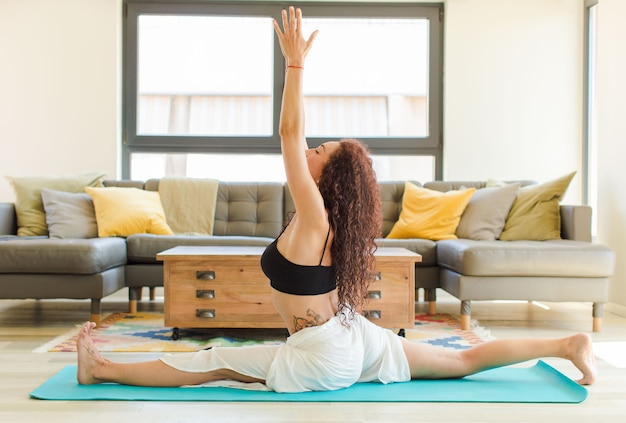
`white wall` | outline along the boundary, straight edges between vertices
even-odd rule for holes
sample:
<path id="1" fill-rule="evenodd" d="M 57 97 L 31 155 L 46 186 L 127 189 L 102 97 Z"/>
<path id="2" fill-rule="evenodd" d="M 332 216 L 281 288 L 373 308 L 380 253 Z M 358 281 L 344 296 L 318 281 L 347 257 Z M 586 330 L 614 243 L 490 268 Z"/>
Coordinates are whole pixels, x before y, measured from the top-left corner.
<path id="1" fill-rule="evenodd" d="M 567 204 L 580 204 L 582 199 L 583 99 L 584 0 L 445 0 L 444 179 L 513 179 L 530 178 L 543 182 L 577 169 L 579 173 L 572 182 L 563 201 Z M 598 31 L 597 81 L 598 101 L 598 209 L 593 211 L 598 218 L 598 232 L 596 241 L 612 248 L 617 254 L 616 271 L 611 281 L 608 310 L 626 314 L 626 216 L 626 169 L 622 161 L 626 154 L 626 49 L 622 46 L 626 36 L 626 0 L 598 0 Z"/>
<path id="2" fill-rule="evenodd" d="M 532 179 L 543 182 L 581 169 L 583 78 L 583 13 L 582 0 L 447 0 L 445 4 L 444 179 Z M 565 203 L 580 204 L 582 196 L 581 178 L 578 173 L 566 193 Z"/>
<path id="3" fill-rule="evenodd" d="M 90 171 L 102 171 L 112 178 L 118 177 L 118 153 L 120 141 L 119 118 L 119 89 L 121 0 L 0 0 L 0 162 L 0 201 L 14 201 L 13 191 L 4 176 L 68 174 Z"/>
<path id="4" fill-rule="evenodd" d="M 583 0 L 445 0 L 445 93 L 444 128 L 445 152 L 444 175 L 446 179 L 512 179 L 527 178 L 545 181 L 582 168 L 583 67 Z M 0 131 L 0 175 L 68 174 L 102 169 L 111 177 L 119 176 L 120 122 L 121 0 L 0 0 Z M 620 159 L 625 156 L 626 111 L 626 60 L 621 42 L 626 39 L 626 2 L 622 0 L 600 0 L 598 74 L 600 159 L 598 225 L 598 241 L 615 249 L 618 255 L 616 274 L 612 281 L 611 300 L 615 307 L 626 310 L 626 263 L 619 258 L 626 258 L 626 192 L 624 184 L 626 170 Z M 580 203 L 583 182 L 578 174 L 569 189 L 564 202 L 572 204 Z M 13 193 L 4 178 L 0 178 L 0 201 L 14 201 Z"/>

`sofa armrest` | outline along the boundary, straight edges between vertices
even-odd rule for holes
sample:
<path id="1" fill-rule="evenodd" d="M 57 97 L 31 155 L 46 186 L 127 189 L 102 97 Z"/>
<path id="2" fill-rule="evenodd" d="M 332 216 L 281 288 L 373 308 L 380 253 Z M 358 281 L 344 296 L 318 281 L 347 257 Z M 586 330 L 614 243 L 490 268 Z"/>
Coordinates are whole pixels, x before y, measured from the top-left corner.
<path id="1" fill-rule="evenodd" d="M 13 203 L 0 203 L 0 235 L 17 235 L 17 220 L 15 211 L 15 207 Z"/>
<path id="2" fill-rule="evenodd" d="M 591 222 L 592 210 L 590 206 L 584 205 L 560 205 L 561 227 L 561 238 L 566 239 L 579 241 L 592 242 L 591 229 Z"/>

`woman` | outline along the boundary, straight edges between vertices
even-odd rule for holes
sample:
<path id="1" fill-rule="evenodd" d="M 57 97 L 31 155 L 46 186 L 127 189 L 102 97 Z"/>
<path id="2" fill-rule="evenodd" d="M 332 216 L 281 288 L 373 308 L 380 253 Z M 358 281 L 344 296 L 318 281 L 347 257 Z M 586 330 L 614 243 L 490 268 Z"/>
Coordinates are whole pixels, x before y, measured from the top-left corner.
<path id="1" fill-rule="evenodd" d="M 400 382 L 412 379 L 457 378 L 491 368 L 547 356 L 569 359 L 582 373 L 581 384 L 591 384 L 595 381 L 596 371 L 590 336 L 583 333 L 560 339 L 495 340 L 463 351 L 445 349 L 406 341 L 389 330 L 378 327 L 356 312 L 364 300 L 374 262 L 375 238 L 379 235 L 381 220 L 381 205 L 374 172 L 366 148 L 357 141 L 328 142 L 315 149 L 306 148 L 302 86 L 305 59 L 318 32 L 306 40 L 301 34 L 302 12 L 291 7 L 282 13 L 283 29 L 274 21 L 274 25 L 287 66 L 280 122 L 281 145 L 288 184 L 293 197 L 296 213 L 279 237 L 268 246 L 261 259 L 261 266 L 270 280 L 274 304 L 291 334 L 286 343 L 279 346 L 258 346 L 234 348 L 219 348 L 193 353 L 166 356 L 159 360 L 140 363 L 114 363 L 102 357 L 89 336 L 95 324 L 87 322 L 78 336 L 78 381 L 82 384 L 109 382 L 147 386 L 170 386 L 193 385 L 228 379 L 243 382 L 262 382 L 270 389 L 281 392 L 340 389 L 361 381 Z"/>

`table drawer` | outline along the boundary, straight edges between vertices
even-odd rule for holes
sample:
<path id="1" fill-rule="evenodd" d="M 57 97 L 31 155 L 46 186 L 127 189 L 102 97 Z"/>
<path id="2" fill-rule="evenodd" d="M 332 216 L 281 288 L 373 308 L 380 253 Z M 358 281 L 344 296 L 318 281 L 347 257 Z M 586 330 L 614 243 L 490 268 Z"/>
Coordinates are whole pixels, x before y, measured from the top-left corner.
<path id="1" fill-rule="evenodd" d="M 406 328 L 411 328 L 414 324 L 414 310 L 407 307 L 407 302 L 399 303 L 376 303 L 370 302 L 364 307 L 363 314 L 364 316 L 373 323 L 383 327 L 395 329 Z"/>
<path id="2" fill-rule="evenodd" d="M 269 286 L 269 282 L 260 267 L 258 260 L 255 264 L 245 263 L 234 263 L 222 264 L 185 262 L 181 263 L 173 263 L 169 265 L 167 270 L 170 280 L 175 280 L 182 283 L 188 283 L 201 282 L 213 284 L 237 282 L 238 283 L 250 283 L 252 284 L 265 283 Z"/>
<path id="3" fill-rule="evenodd" d="M 371 287 L 378 285 L 395 286 L 404 289 L 408 286 L 412 272 L 412 269 L 407 265 L 397 264 L 386 264 L 378 264 L 374 273 L 374 279 L 370 286 Z"/>
<path id="4" fill-rule="evenodd" d="M 368 286 L 368 298 L 363 310 L 364 316 L 377 325 L 389 328 L 399 328 L 412 327 L 414 320 L 414 288 L 411 280 L 414 276 L 413 263 L 377 263 L 374 281 Z"/>
<path id="5" fill-rule="evenodd" d="M 272 304 L 271 293 L 268 283 L 256 285 L 235 283 L 207 286 L 201 283 L 186 284 L 177 282 L 169 283 L 168 295 L 170 299 L 165 305 L 165 326 L 196 327 L 265 327 L 284 327 L 284 324 Z"/>

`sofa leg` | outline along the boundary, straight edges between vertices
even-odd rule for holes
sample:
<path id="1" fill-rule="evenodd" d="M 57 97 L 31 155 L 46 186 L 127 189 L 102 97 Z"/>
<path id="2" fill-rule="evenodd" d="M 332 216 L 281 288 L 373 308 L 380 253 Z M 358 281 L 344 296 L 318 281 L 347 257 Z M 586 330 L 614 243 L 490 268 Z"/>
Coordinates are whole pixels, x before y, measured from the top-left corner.
<path id="1" fill-rule="evenodd" d="M 138 302 L 141 298 L 142 292 L 142 287 L 130 287 L 129 290 L 129 313 L 137 313 L 137 308 Z"/>
<path id="2" fill-rule="evenodd" d="M 593 332 L 601 332 L 602 330 L 602 318 L 593 317 Z"/>
<path id="3" fill-rule="evenodd" d="M 436 290 L 435 288 L 432 288 L 428 289 L 424 289 L 424 301 L 428 301 L 428 314 L 432 315 L 437 313 L 436 312 Z"/>
<path id="4" fill-rule="evenodd" d="M 90 320 L 95 323 L 96 323 L 96 327 L 100 325 L 101 318 L 100 299 L 91 299 L 91 313 Z"/>
<path id="5" fill-rule="evenodd" d="M 462 300 L 461 303 L 461 329 L 464 330 L 470 330 L 471 322 L 471 301 L 466 300 Z"/>
<path id="6" fill-rule="evenodd" d="M 593 309 L 592 313 L 593 317 L 593 332 L 601 332 L 602 328 L 603 307 L 603 303 L 593 303 Z"/>

